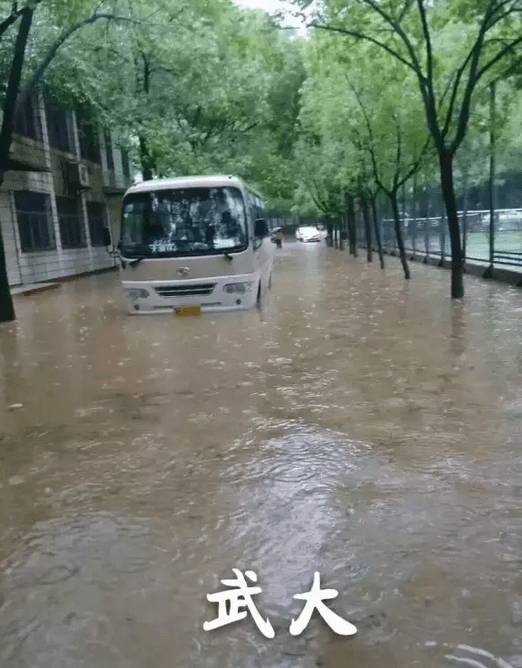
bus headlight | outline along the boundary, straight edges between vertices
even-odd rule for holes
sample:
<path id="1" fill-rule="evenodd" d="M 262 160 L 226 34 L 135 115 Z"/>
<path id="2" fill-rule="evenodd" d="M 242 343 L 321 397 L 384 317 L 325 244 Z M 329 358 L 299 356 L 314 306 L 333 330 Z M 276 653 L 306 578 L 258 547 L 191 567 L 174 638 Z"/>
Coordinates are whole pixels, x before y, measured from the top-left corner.
<path id="1" fill-rule="evenodd" d="M 251 282 L 244 282 L 232 283 L 228 284 L 223 287 L 224 292 L 231 294 L 244 294 L 251 291 L 253 287 L 254 283 L 250 281 Z"/>
<path id="2" fill-rule="evenodd" d="M 149 297 L 149 293 L 147 290 L 143 289 L 126 289 L 125 292 L 127 296 L 131 301 L 135 301 L 139 299 L 143 299 Z"/>

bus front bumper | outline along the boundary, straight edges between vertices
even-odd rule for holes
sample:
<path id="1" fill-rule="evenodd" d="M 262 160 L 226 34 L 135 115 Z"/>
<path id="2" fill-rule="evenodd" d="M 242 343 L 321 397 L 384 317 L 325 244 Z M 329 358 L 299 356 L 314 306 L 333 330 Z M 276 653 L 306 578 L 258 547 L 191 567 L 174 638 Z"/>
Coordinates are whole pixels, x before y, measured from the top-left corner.
<path id="1" fill-rule="evenodd" d="M 127 310 L 133 314 L 144 314 L 172 312 L 174 308 L 190 306 L 200 306 L 202 312 L 215 312 L 250 309 L 256 304 L 259 284 L 259 276 L 250 274 L 211 278 L 189 279 L 181 281 L 122 281 L 123 293 Z"/>

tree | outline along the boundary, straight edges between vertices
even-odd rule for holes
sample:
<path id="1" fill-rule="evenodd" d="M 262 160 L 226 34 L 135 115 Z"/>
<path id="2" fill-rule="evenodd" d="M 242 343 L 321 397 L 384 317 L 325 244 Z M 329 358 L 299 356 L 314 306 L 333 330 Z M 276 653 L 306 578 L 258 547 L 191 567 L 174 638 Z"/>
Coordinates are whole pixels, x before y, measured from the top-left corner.
<path id="1" fill-rule="evenodd" d="M 320 138 L 312 133 L 303 130 L 301 136 L 295 147 L 294 157 L 295 165 L 294 172 L 297 183 L 297 187 L 294 197 L 296 209 L 302 213 L 324 218 L 327 226 L 329 241 L 333 240 L 342 229 L 347 200 L 347 190 L 343 169 L 347 161 L 347 157 L 343 147 L 333 142 Z"/>
<path id="2" fill-rule="evenodd" d="M 360 92 L 351 87 L 363 114 L 367 135 L 362 137 L 357 131 L 353 140 L 361 150 L 367 150 L 370 156 L 373 179 L 378 189 L 384 193 L 390 200 L 394 219 L 394 226 L 399 254 L 404 273 L 405 279 L 410 280 L 410 272 L 406 256 L 398 204 L 398 196 L 399 190 L 421 167 L 424 154 L 428 147 L 429 140 L 425 142 L 419 153 L 414 152 L 405 158 L 404 153 L 405 135 L 402 120 L 394 111 L 390 111 L 389 116 L 393 120 L 394 130 L 394 156 L 383 165 L 379 153 L 382 153 L 382 147 L 388 148 L 383 137 L 375 134 L 373 124 Z"/>
<path id="3" fill-rule="evenodd" d="M 17 18 L 21 17 L 20 24 L 15 44 L 12 63 L 7 88 L 3 112 L 2 125 L 0 132 L 0 188 L 3 183 L 6 168 L 9 158 L 9 150 L 12 136 L 14 116 L 28 36 L 30 31 L 34 12 L 34 8 L 28 5 L 18 12 L 12 11 L 10 16 L 2 22 L 5 27 L 13 15 L 18 13 Z M 2 232 L 0 228 L 0 322 L 12 321 L 16 318 L 8 281 Z M 11 21 L 9 25 L 15 22 Z"/>
<path id="4" fill-rule="evenodd" d="M 359 41 L 367 42 L 384 51 L 414 73 L 422 98 L 426 121 L 438 155 L 441 187 L 446 210 L 452 252 L 451 296 L 458 299 L 464 295 L 463 276 L 463 262 L 454 186 L 454 158 L 466 135 L 473 99 L 478 87 L 485 82 L 487 76 L 499 76 L 499 69 L 509 61 L 511 66 L 516 49 L 522 41 L 521 20 L 522 0 L 479 0 L 475 2 L 456 0 L 451 3 L 430 3 L 426 0 L 324 0 L 324 10 L 311 24 L 316 28 L 345 35 Z"/>
<path id="5" fill-rule="evenodd" d="M 3 101 L 3 114 L 0 132 L 0 188 L 3 184 L 6 172 L 10 169 L 9 151 L 12 139 L 14 118 L 17 108 L 37 85 L 62 45 L 77 31 L 87 25 L 95 23 L 102 19 L 109 20 L 118 18 L 114 13 L 100 11 L 101 5 L 91 0 L 76 0 L 72 3 L 67 0 L 55 0 L 51 3 L 46 3 L 42 0 L 29 0 L 20 3 L 15 1 L 10 4 L 10 11 L 0 23 L 1 46 L 4 50 L 6 44 L 11 57 L 8 65 L 8 82 Z M 22 84 L 22 76 L 36 11 L 45 12 L 55 20 L 57 32 L 51 42 L 45 45 L 42 55 L 26 80 Z M 15 319 L 14 307 L 9 287 L 2 234 L 0 228 L 0 322 L 7 322 Z M 18 24 L 15 41 L 9 42 L 9 30 L 14 30 Z M 82 18 L 81 13 L 90 11 L 96 6 L 95 10 Z M 0 6 L 5 9 L 7 2 L 2 2 Z"/>
<path id="6" fill-rule="evenodd" d="M 275 23 L 263 14 L 240 9 L 231 3 L 216 0 L 188 4 L 187 0 L 149 0 L 146 8 L 150 14 L 155 7 L 154 21 L 145 20 L 143 2 L 125 0 L 126 14 L 140 20 L 130 25 L 112 24 L 106 32 L 104 41 L 93 46 L 92 36 L 85 30 L 62 54 L 50 73 L 53 88 L 66 89 L 70 80 L 75 82 L 76 106 L 83 103 L 106 123 L 119 129 L 127 144 L 133 147 L 133 158 L 144 177 L 202 173 L 216 171 L 235 172 L 251 181 L 261 181 L 269 195 L 280 202 L 291 197 L 291 173 L 288 166 L 296 136 L 296 122 L 299 106 L 298 92 L 304 77 L 300 43 L 278 29 Z"/>
<path id="7" fill-rule="evenodd" d="M 389 59 L 374 53 L 365 45 L 361 45 L 357 53 L 349 52 L 340 42 L 334 43 L 317 32 L 309 43 L 308 79 L 303 98 L 303 115 L 318 134 L 342 145 L 352 144 L 349 161 L 350 167 L 345 179 L 354 183 L 355 191 L 361 198 L 362 210 L 368 249 L 368 260 L 371 256 L 368 202 L 372 203 L 375 224 L 375 197 L 380 190 L 389 198 L 392 206 L 398 246 L 406 280 L 411 276 L 405 252 L 398 203 L 398 191 L 420 167 L 430 139 L 429 135 L 423 127 L 417 90 L 412 86 L 411 76 Z M 376 227 L 376 241 L 380 247 L 380 238 Z M 401 98 L 401 109 L 397 111 L 397 101 Z M 388 82 L 383 90 L 382 79 Z M 381 267 L 383 262 L 380 248 Z"/>

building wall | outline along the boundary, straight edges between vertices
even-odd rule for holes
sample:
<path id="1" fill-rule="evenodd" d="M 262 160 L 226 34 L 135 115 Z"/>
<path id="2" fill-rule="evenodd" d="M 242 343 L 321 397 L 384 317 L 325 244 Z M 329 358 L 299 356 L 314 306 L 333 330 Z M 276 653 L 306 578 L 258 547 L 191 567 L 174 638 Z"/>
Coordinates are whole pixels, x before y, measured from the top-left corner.
<path id="1" fill-rule="evenodd" d="M 42 122 L 42 142 L 22 135 L 14 135 L 12 157 L 25 163 L 48 171 L 11 171 L 6 174 L 5 182 L 0 192 L 0 221 L 5 249 L 9 282 L 12 286 L 49 281 L 54 279 L 114 267 L 117 261 L 109 255 L 104 246 L 92 246 L 87 215 L 88 202 L 105 204 L 105 217 L 115 243 L 118 228 L 120 209 L 123 193 L 130 184 L 123 174 L 122 161 L 117 136 L 112 136 L 114 171 L 107 170 L 107 159 L 103 133 L 99 133 L 101 160 L 99 164 L 81 158 L 76 117 L 71 113 L 71 125 L 73 132 L 72 151 L 63 151 L 50 146 L 46 122 Z M 50 205 L 49 224 L 54 234 L 56 248 L 51 250 L 22 250 L 19 221 L 16 211 L 15 194 L 20 191 L 45 194 L 49 197 Z M 62 248 L 56 197 L 67 197 L 78 203 L 85 247 L 76 248 Z M 67 162 L 80 161 L 88 167 L 90 188 L 80 190 L 72 186 L 66 175 Z M 37 110 L 41 121 L 46 119 L 43 99 L 37 101 Z"/>

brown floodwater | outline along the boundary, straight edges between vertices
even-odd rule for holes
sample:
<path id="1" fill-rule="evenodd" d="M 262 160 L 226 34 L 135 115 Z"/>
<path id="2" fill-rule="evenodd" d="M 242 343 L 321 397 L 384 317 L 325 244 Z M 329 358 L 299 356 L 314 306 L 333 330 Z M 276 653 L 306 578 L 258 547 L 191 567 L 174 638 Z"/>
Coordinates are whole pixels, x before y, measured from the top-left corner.
<path id="1" fill-rule="evenodd" d="M 289 243 L 276 256 L 272 293 L 260 310 L 187 318 L 127 315 L 120 304 L 117 274 L 107 274 L 63 284 L 59 290 L 16 299 L 17 323 L 0 325 L 0 667 L 5 668 L 244 668 L 444 668 L 455 666 L 518 668 L 522 660 L 522 291 L 468 276 L 464 302 L 451 303 L 447 271 L 413 264 L 411 282 L 405 284 L 397 260 L 389 258 L 386 271 L 324 246 Z M 219 580 L 233 578 L 232 568 L 255 571 L 262 592 L 253 598 L 262 617 L 271 621 L 276 638 L 265 638 L 250 617 L 207 633 L 202 624 L 215 618 L 218 609 L 205 596 L 225 588 Z M 337 636 L 317 614 L 299 637 L 288 632 L 305 603 L 292 597 L 309 590 L 316 570 L 321 574 L 321 586 L 339 591 L 326 605 L 359 628 L 355 637 Z"/>

